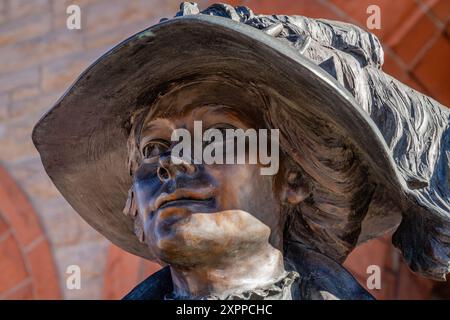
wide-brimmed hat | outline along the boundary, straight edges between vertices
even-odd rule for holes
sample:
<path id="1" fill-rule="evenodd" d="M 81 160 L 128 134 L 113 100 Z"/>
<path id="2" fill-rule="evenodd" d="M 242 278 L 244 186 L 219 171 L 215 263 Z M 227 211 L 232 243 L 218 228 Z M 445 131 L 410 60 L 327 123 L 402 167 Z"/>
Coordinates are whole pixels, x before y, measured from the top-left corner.
<path id="1" fill-rule="evenodd" d="M 382 72 L 383 52 L 376 37 L 352 25 L 297 16 L 256 16 L 247 8 L 215 5 L 200 13 L 194 4 L 184 4 L 177 17 L 163 21 L 127 39 L 103 55 L 84 72 L 34 128 L 33 140 L 40 154 L 46 171 L 60 192 L 80 215 L 92 226 L 121 248 L 143 257 L 149 257 L 147 247 L 134 236 L 133 221 L 122 212 L 132 180 L 127 166 L 127 144 L 133 115 L 140 110 L 165 107 L 164 99 L 182 106 L 220 104 L 256 110 L 281 131 L 281 136 L 302 142 L 302 135 L 296 135 L 295 128 L 314 133 L 334 132 L 343 148 L 350 147 L 353 155 L 367 170 L 366 178 L 373 183 L 371 202 L 366 204 L 367 214 L 361 218 L 358 244 L 397 228 L 394 243 L 401 248 L 412 269 L 435 278 L 442 278 L 449 270 L 450 214 L 448 157 L 450 140 L 447 110 L 435 101 L 403 85 Z M 281 140 L 281 146 L 296 160 L 302 162 L 301 151 Z M 321 243 L 317 248 L 325 254 L 332 243 Z M 332 248 L 329 255 L 335 257 L 336 248 Z"/>

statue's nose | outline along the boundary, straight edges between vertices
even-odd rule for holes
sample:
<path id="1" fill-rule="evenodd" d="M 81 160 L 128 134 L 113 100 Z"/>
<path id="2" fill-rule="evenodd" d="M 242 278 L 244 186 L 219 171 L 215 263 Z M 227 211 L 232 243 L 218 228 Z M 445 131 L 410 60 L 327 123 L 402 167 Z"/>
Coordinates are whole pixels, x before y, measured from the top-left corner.
<path id="1" fill-rule="evenodd" d="M 196 166 L 192 162 L 187 159 L 180 158 L 176 160 L 180 163 L 173 163 L 172 158 L 170 152 L 166 152 L 160 156 L 159 161 L 157 172 L 158 178 L 163 182 L 168 180 L 173 179 L 180 174 L 187 174 L 192 175 L 196 170 Z"/>

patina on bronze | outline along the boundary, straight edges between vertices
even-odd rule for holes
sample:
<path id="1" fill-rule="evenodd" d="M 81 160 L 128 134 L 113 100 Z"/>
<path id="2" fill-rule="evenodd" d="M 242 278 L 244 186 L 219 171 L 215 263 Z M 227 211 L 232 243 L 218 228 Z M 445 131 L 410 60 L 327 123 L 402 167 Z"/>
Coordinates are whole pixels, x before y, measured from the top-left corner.
<path id="1" fill-rule="evenodd" d="M 174 19 L 166 19 L 116 46 L 85 71 L 61 99 L 37 124 L 33 133 L 33 140 L 40 153 L 45 169 L 61 193 L 86 221 L 123 249 L 165 265 L 163 269 L 146 280 L 128 294 L 125 299 L 367 299 L 372 298 L 341 265 L 349 253 L 360 243 L 394 230 L 393 242 L 413 271 L 436 280 L 443 280 L 450 269 L 450 196 L 449 157 L 450 153 L 449 112 L 445 107 L 383 73 L 383 51 L 377 37 L 355 26 L 334 21 L 310 19 L 302 16 L 256 15 L 248 8 L 216 4 L 200 12 L 196 4 L 184 3 Z M 259 164 L 232 165 L 174 164 L 170 161 L 170 131 L 181 127 L 191 130 L 194 120 L 202 120 L 205 127 L 276 128 L 280 130 L 280 170 L 274 177 L 259 175 Z"/>

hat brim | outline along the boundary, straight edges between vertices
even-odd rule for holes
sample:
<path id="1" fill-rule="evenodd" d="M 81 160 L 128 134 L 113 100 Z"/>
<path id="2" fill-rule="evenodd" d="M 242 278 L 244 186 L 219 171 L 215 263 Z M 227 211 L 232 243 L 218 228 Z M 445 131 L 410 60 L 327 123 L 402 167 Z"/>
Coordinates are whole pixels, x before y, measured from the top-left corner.
<path id="1" fill-rule="evenodd" d="M 351 94 L 322 69 L 297 53 L 289 46 L 257 29 L 220 17 L 204 15 L 196 15 L 175 18 L 153 26 L 129 38 L 109 51 L 89 67 L 76 81 L 56 104 L 36 125 L 33 132 L 33 140 L 39 152 L 46 171 L 60 192 L 78 213 L 92 226 L 115 244 L 134 254 L 149 258 L 148 249 L 135 237 L 131 220 L 122 213 L 131 181 L 126 165 L 128 132 L 127 125 L 132 114 L 143 106 L 143 99 L 150 101 L 158 96 L 170 84 L 208 74 L 239 77 L 244 82 L 268 87 L 282 97 L 288 97 L 289 103 L 285 106 L 299 113 L 303 107 L 328 122 L 349 139 L 371 170 L 371 175 L 395 192 L 403 194 L 407 188 L 394 163 L 389 150 L 378 128 L 370 118 L 357 104 Z M 359 238 L 368 239 L 398 224 L 399 218 L 386 215 L 382 223 L 377 224 Z"/>

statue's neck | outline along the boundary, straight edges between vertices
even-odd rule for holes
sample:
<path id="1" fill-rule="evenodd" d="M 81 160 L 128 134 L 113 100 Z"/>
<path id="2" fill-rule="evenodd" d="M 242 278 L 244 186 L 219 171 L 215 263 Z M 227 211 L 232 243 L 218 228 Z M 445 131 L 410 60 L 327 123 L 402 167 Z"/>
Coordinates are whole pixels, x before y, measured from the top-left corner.
<path id="1" fill-rule="evenodd" d="M 232 293 L 244 291 L 265 286 L 274 282 L 285 274 L 283 256 L 281 252 L 269 244 L 257 252 L 244 257 L 240 256 L 235 256 L 227 261 L 222 261 L 218 264 L 213 266 L 197 266 L 190 268 L 179 268 L 171 265 L 171 272 L 174 290 L 174 294 L 179 297 L 184 297 L 191 298 L 208 296 L 212 295 L 221 297 Z"/>

